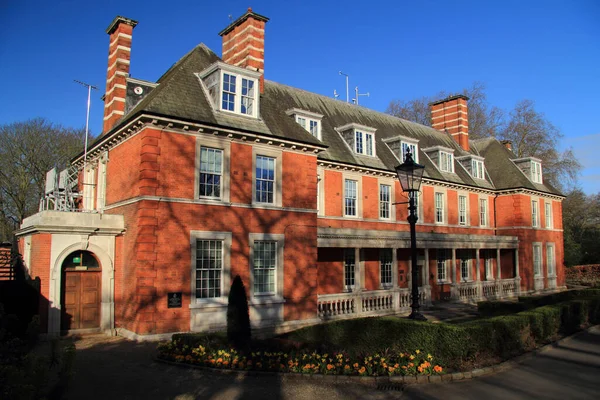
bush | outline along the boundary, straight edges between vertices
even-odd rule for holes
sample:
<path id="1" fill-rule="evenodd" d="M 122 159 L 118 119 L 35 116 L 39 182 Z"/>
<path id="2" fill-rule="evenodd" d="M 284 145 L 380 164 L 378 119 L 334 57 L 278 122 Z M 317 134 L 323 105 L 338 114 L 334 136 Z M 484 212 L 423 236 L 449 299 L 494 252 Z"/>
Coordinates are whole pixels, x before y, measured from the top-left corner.
<path id="1" fill-rule="evenodd" d="M 249 345 L 251 338 L 251 331 L 249 315 L 248 302 L 245 287 L 239 275 L 235 275 L 228 298 L 227 319 L 227 337 L 230 343 L 239 348 L 244 348 Z"/>
<path id="2" fill-rule="evenodd" d="M 588 324 L 600 322 L 600 295 L 592 296 L 595 292 L 587 290 L 580 293 L 581 298 L 539 307 L 532 307 L 535 302 L 521 303 L 503 303 L 515 308 L 526 307 L 527 310 L 515 314 L 498 316 L 457 324 L 433 324 L 389 317 L 345 320 L 304 328 L 288 334 L 286 337 L 311 344 L 324 343 L 331 349 L 343 349 L 352 354 L 358 354 L 362 351 L 371 353 L 388 349 L 395 351 L 404 351 L 415 348 L 435 354 L 440 363 L 450 367 L 459 369 L 466 364 L 487 360 L 507 359 L 557 339 L 561 335 L 571 334 Z M 544 302 L 555 301 L 560 298 L 555 296 L 539 301 Z M 572 293 L 566 297 L 577 295 Z"/>

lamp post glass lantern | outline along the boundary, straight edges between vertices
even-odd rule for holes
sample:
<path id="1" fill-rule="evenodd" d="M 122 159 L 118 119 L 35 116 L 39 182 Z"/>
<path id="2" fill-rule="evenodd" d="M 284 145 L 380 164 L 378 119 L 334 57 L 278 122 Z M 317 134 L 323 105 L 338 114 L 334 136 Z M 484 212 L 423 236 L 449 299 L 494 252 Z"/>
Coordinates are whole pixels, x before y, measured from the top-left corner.
<path id="1" fill-rule="evenodd" d="M 399 180 L 403 191 L 409 195 L 409 215 L 407 219 L 410 225 L 411 247 L 411 275 L 412 279 L 411 296 L 412 301 L 411 306 L 412 311 L 408 318 L 418 320 L 425 321 L 426 319 L 419 311 L 418 274 L 417 258 L 416 239 L 416 230 L 415 226 L 418 219 L 416 213 L 415 198 L 419 191 L 425 167 L 414 162 L 412 155 L 409 150 L 406 154 L 404 162 L 395 168 Z"/>

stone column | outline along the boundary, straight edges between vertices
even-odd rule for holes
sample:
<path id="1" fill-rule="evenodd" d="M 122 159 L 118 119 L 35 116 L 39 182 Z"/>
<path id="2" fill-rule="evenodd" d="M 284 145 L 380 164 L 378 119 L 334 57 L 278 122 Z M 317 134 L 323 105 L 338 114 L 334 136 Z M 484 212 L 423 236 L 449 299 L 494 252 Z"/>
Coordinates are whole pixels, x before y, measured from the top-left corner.
<path id="1" fill-rule="evenodd" d="M 361 259 L 361 256 L 363 252 L 361 248 L 355 248 L 355 283 L 353 292 L 354 292 L 356 308 L 359 315 L 363 312 L 363 307 L 361 293 L 364 288 L 364 265 Z"/>
<path id="2" fill-rule="evenodd" d="M 475 262 L 476 270 L 475 277 L 477 288 L 477 296 L 480 300 L 483 296 L 483 294 L 481 282 L 480 272 L 481 266 L 480 254 L 480 250 L 478 247 L 475 251 Z"/>
<path id="3" fill-rule="evenodd" d="M 452 281 L 451 284 L 451 298 L 455 299 L 459 297 L 458 294 L 458 288 L 459 282 L 457 279 L 456 257 L 456 249 L 452 247 L 451 252 L 452 250 L 452 254 L 451 267 L 452 265 L 451 276 Z"/>
<path id="4" fill-rule="evenodd" d="M 520 277 L 519 264 L 519 251 L 517 247 L 515 250 L 514 248 L 514 253 L 515 273 L 515 278 L 517 289 L 517 294 L 520 294 L 521 290 L 521 286 L 520 281 L 521 281 Z"/>
<path id="5" fill-rule="evenodd" d="M 498 249 L 496 249 L 497 272 L 496 280 L 497 290 L 497 294 L 498 298 L 502 298 L 503 297 L 501 280 L 502 279 L 501 274 L 501 251 L 498 247 Z"/>
<path id="6" fill-rule="evenodd" d="M 431 300 L 431 287 L 429 283 L 430 268 L 429 259 L 429 249 L 425 247 L 424 252 L 424 263 L 422 269 L 422 280 L 423 290 L 426 295 L 426 302 L 429 304 Z"/>

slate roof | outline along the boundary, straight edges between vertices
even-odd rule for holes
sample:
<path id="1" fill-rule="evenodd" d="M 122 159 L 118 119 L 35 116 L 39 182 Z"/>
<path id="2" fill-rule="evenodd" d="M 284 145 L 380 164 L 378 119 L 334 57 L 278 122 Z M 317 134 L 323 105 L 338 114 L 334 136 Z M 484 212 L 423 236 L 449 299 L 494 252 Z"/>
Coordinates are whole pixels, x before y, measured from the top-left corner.
<path id="1" fill-rule="evenodd" d="M 158 85 L 123 117 L 112 131 L 142 112 L 162 116 L 234 129 L 283 138 L 298 142 L 325 146 L 325 150 L 318 154 L 318 159 L 390 171 L 401 162 L 382 139 L 400 136 L 418 139 L 419 163 L 426 166 L 424 176 L 431 179 L 491 189 L 524 188 L 559 194 L 553 187 L 532 183 L 511 160 L 515 156 L 497 140 L 493 138 L 471 142 L 473 151 L 467 153 L 447 134 L 422 125 L 352 104 L 267 80 L 264 83 L 264 92 L 260 99 L 260 119 L 255 119 L 213 109 L 196 75 L 220 59 L 217 55 L 202 43 L 179 60 L 157 81 Z M 376 157 L 358 155 L 353 152 L 335 128 L 354 122 L 376 129 Z M 286 111 L 295 108 L 322 114 L 321 126 L 322 142 L 301 127 Z M 434 146 L 443 146 L 454 150 L 455 173 L 441 172 L 422 149 Z M 485 181 L 473 179 L 455 158 L 470 154 L 484 156 L 488 175 Z"/>

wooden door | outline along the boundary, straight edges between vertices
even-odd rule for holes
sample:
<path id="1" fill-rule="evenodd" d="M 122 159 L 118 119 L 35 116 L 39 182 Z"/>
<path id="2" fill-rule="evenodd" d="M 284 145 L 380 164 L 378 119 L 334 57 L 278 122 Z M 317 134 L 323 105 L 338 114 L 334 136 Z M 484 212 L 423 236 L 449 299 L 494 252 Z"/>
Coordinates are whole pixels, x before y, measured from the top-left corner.
<path id="1" fill-rule="evenodd" d="M 81 329 L 98 328 L 100 325 L 100 292 L 101 271 L 76 271 L 66 270 L 63 277 L 64 281 L 62 312 L 62 330 Z"/>

